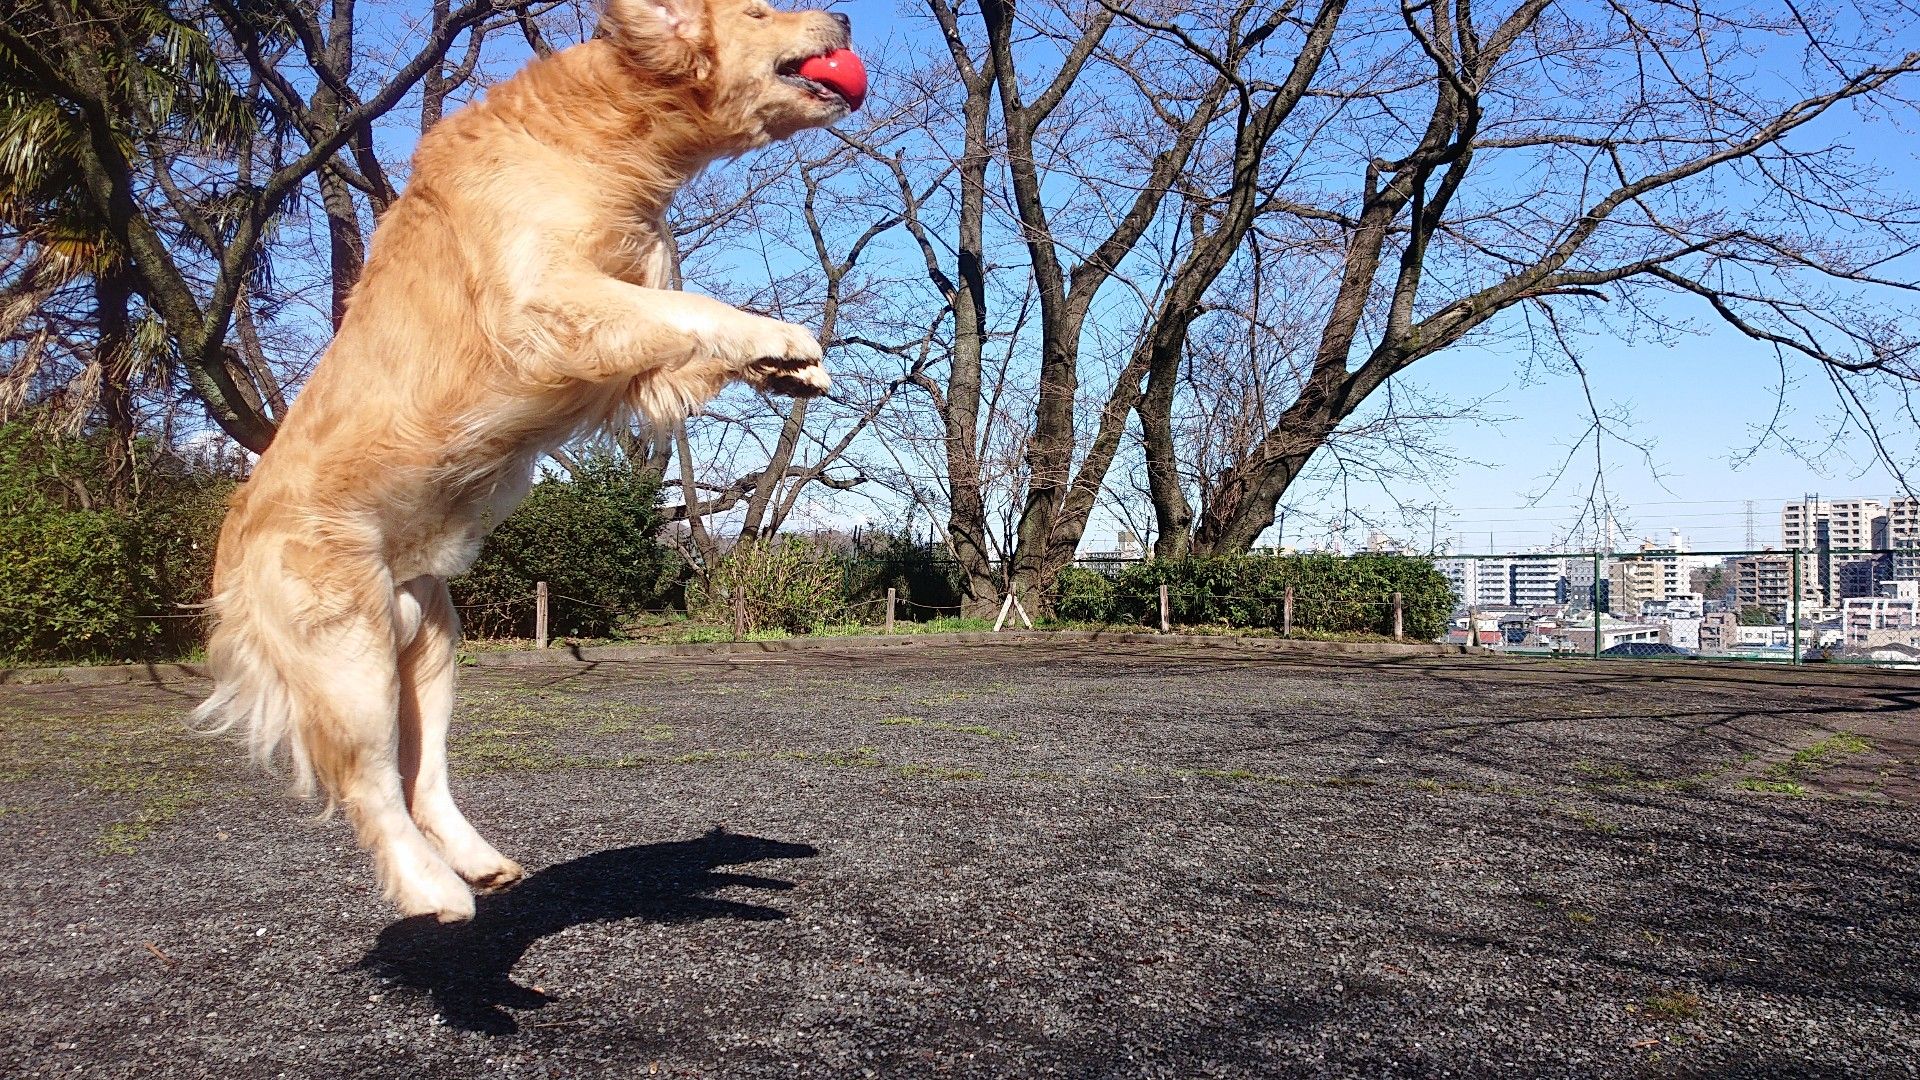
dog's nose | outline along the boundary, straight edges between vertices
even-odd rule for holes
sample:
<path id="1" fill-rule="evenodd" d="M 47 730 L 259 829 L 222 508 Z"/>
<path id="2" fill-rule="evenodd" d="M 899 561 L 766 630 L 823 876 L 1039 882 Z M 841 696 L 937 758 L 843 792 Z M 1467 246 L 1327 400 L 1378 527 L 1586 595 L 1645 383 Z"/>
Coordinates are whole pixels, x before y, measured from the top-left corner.
<path id="1" fill-rule="evenodd" d="M 830 12 L 831 17 L 839 23 L 843 33 L 850 39 L 851 22 L 849 16 L 843 13 L 837 12 Z"/>

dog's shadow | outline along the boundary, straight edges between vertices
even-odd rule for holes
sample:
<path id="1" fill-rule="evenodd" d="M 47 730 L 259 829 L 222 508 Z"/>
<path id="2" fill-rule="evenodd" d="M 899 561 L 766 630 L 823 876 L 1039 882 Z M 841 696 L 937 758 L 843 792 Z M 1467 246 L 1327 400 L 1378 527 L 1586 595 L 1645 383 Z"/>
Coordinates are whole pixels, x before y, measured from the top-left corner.
<path id="1" fill-rule="evenodd" d="M 714 898 L 712 892 L 734 886 L 774 890 L 793 888 L 791 881 L 715 871 L 719 868 L 769 860 L 813 857 L 819 852 L 812 846 L 714 830 L 694 840 L 625 847 L 596 853 L 540 870 L 506 893 L 480 898 L 472 922 L 446 925 L 424 915 L 403 920 L 386 927 L 360 965 L 388 983 L 426 991 L 448 1025 L 489 1034 L 510 1034 L 519 1026 L 507 1010 L 537 1008 L 552 1000 L 539 990 L 514 983 L 512 969 L 536 940 L 584 923 L 639 919 L 655 922 L 679 922 L 720 918 L 762 921 L 785 919 L 786 913 L 775 908 Z"/>

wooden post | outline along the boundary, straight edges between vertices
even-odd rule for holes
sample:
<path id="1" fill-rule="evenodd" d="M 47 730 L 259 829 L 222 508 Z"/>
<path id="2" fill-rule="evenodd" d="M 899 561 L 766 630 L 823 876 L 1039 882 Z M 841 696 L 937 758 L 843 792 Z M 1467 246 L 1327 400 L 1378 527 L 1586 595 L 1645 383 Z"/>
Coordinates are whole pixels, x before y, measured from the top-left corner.
<path id="1" fill-rule="evenodd" d="M 1403 638 L 1403 594 L 1399 591 L 1395 591 L 1391 594 L 1393 621 L 1393 636 L 1397 641 Z"/>
<path id="2" fill-rule="evenodd" d="M 1171 632 L 1170 618 L 1169 586 L 1162 583 L 1159 587 L 1159 627 L 1162 634 Z"/>
<path id="3" fill-rule="evenodd" d="M 548 644 L 549 610 L 549 584 L 543 580 L 536 583 L 535 640 L 535 649 L 544 650 Z"/>
<path id="4" fill-rule="evenodd" d="M 1477 608 L 1470 606 L 1467 613 L 1467 649 L 1477 649 L 1479 645 L 1478 638 L 1478 625 Z"/>
<path id="5" fill-rule="evenodd" d="M 1293 619 L 1295 593 L 1293 586 L 1289 585 L 1285 588 L 1283 598 L 1282 623 L 1281 631 L 1283 637 L 1290 636 Z"/>
<path id="6" fill-rule="evenodd" d="M 735 642 L 742 640 L 746 631 L 746 607 L 744 587 L 736 584 L 734 591 L 734 615 L 733 638 Z"/>
<path id="7" fill-rule="evenodd" d="M 1009 593 L 1004 600 L 993 628 L 993 632 L 999 632 L 1007 619 L 1014 601 L 1013 595 Z"/>
<path id="8" fill-rule="evenodd" d="M 1023 604 L 1018 600 L 1017 595 L 1010 596 L 1014 610 L 1028 630 L 1034 630 L 1035 626 L 1025 609 Z"/>
<path id="9" fill-rule="evenodd" d="M 893 633 L 895 620 L 896 588 L 887 588 L 884 621 L 884 633 L 889 634 Z"/>

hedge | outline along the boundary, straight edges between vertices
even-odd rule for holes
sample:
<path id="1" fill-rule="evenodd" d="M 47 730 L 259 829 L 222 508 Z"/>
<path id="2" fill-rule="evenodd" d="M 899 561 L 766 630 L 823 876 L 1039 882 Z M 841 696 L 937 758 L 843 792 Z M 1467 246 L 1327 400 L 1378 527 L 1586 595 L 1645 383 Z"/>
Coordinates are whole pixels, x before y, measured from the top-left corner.
<path id="1" fill-rule="evenodd" d="M 1295 593 L 1293 628 L 1302 632 L 1390 634 L 1392 630 L 1391 593 L 1402 593 L 1404 634 L 1415 639 L 1434 639 L 1444 633 L 1454 602 L 1446 579 L 1425 559 L 1393 555 L 1364 554 L 1352 556 L 1316 555 L 1276 556 L 1259 555 L 1200 557 L 1139 563 L 1113 574 L 1078 568 L 1063 571 L 1056 580 L 1053 605 L 1056 616 L 1074 621 L 1158 623 L 1160 585 L 1168 585 L 1171 621 L 1183 625 L 1222 625 L 1244 628 L 1280 629 L 1286 590 L 1290 585 Z"/>

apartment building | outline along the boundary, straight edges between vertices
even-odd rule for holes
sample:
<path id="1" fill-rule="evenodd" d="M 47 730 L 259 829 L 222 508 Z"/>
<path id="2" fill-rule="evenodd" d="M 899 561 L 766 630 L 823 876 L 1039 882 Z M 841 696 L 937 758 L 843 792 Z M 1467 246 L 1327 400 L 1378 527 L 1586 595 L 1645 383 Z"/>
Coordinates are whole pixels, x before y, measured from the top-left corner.
<path id="1" fill-rule="evenodd" d="M 1659 563 L 1643 560 L 1615 561 L 1608 570 L 1609 589 L 1607 609 L 1618 616 L 1636 616 L 1647 602 L 1666 600 L 1663 584 L 1663 568 Z"/>
<path id="2" fill-rule="evenodd" d="M 1515 557 L 1499 559 L 1436 559 L 1435 566 L 1448 580 L 1458 604 L 1477 607 L 1514 607 L 1524 608 L 1564 603 L 1566 598 L 1566 560 L 1561 557 Z"/>
<path id="3" fill-rule="evenodd" d="M 1872 594 L 1872 574 L 1848 573 L 1847 567 L 1875 556 L 1849 553 L 1850 549 L 1886 548 L 1889 544 L 1890 512 L 1879 500 L 1859 498 L 1825 499 L 1814 497 L 1784 505 L 1781 514 L 1782 545 L 1786 549 L 1811 553 L 1802 561 L 1802 599 L 1836 607 L 1845 597 Z M 1864 583 L 1865 592 L 1848 592 L 1849 587 L 1862 588 Z"/>
<path id="4" fill-rule="evenodd" d="M 1896 580 L 1920 580 L 1920 500 L 1902 497 L 1890 499 L 1887 516 L 1887 545 L 1893 549 L 1889 578 Z"/>
<path id="5" fill-rule="evenodd" d="M 1784 621 L 1793 605 L 1793 557 L 1788 555 L 1743 556 L 1732 561 L 1735 583 L 1736 605 L 1741 608 L 1758 607 L 1765 608 L 1774 619 Z"/>
<path id="6" fill-rule="evenodd" d="M 1898 580 L 1884 582 L 1877 596 L 1849 598 L 1843 602 L 1842 625 L 1845 644 L 1851 648 L 1868 648 L 1888 644 L 1920 644 L 1920 581 Z"/>

